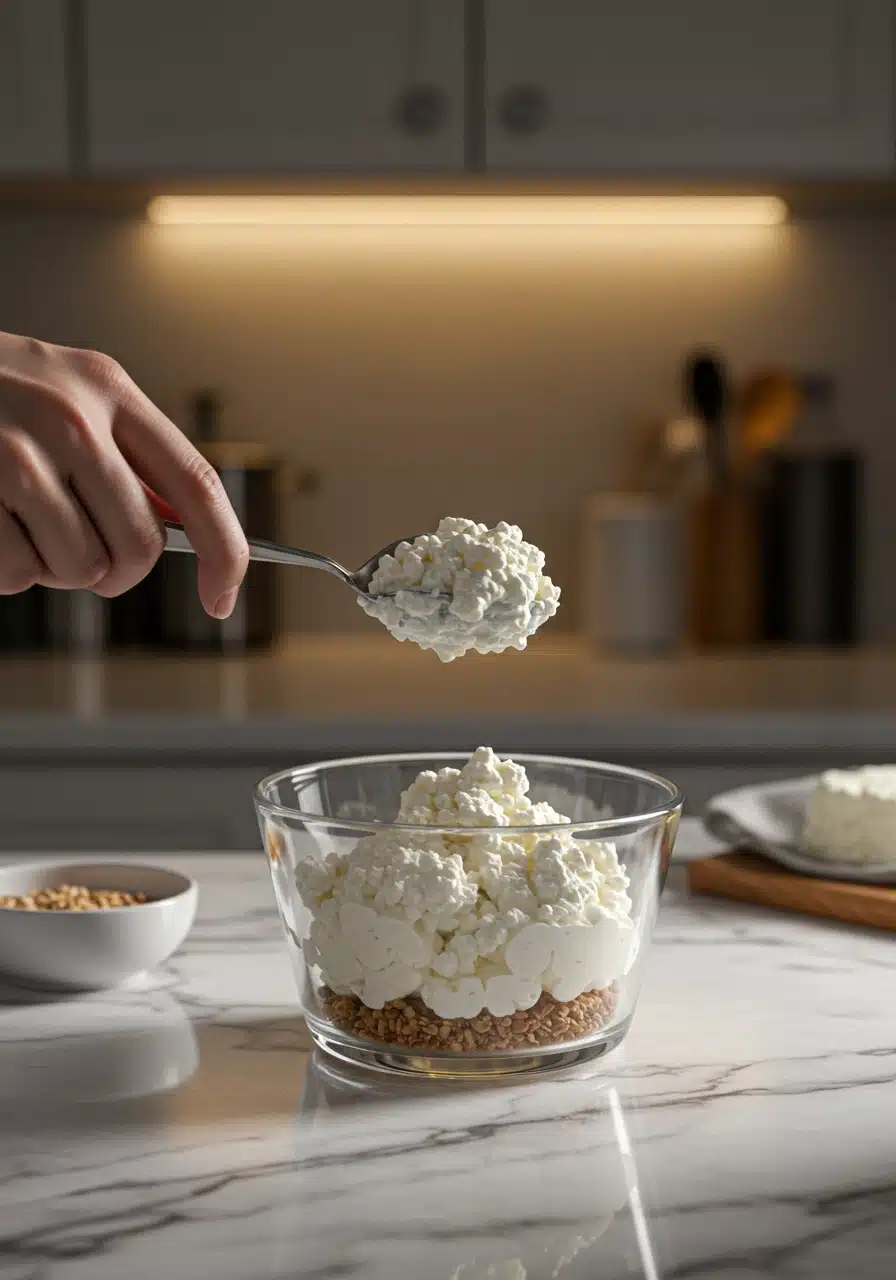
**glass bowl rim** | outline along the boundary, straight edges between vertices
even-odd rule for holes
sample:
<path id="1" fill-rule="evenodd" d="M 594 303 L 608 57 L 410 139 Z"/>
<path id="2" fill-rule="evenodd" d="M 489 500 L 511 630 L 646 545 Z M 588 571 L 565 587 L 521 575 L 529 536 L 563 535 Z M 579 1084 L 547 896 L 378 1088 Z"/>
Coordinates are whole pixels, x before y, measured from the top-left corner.
<path id="1" fill-rule="evenodd" d="M 644 782 L 668 790 L 669 798 L 665 803 L 651 809 L 609 818 L 556 824 L 468 827 L 427 825 L 342 818 L 308 813 L 298 807 L 285 806 L 269 799 L 264 790 L 285 780 L 312 774 L 326 768 L 346 768 L 377 764 L 417 764 L 426 769 L 427 762 L 442 761 L 444 766 L 456 762 L 468 762 L 471 753 L 461 751 L 384 753 L 317 761 L 304 766 L 295 766 L 279 771 L 260 780 L 253 789 L 256 809 L 265 816 L 300 821 L 307 826 L 335 828 L 372 834 L 385 832 L 450 835 L 496 832 L 519 835 L 594 832 L 608 835 L 623 834 L 669 817 L 681 808 L 685 796 L 675 784 L 660 774 L 608 762 L 533 753 L 512 753 L 496 752 L 500 759 L 512 759 L 515 763 L 580 768 L 593 773 L 605 773 L 621 779 Z"/>

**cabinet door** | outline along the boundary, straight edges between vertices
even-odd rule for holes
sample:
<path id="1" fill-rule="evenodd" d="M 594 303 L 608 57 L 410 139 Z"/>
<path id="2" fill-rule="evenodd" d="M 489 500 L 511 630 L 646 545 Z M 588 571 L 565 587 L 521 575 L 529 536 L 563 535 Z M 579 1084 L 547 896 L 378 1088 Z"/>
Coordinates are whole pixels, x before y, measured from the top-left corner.
<path id="1" fill-rule="evenodd" d="M 884 173 L 895 158 L 892 107 L 892 0 L 624 0 L 487 0 L 487 155 L 490 168 L 503 171 L 631 174 L 831 176 Z"/>
<path id="2" fill-rule="evenodd" d="M 463 165 L 463 5 L 434 0 L 191 0 L 86 0 L 86 28 L 89 164 L 94 174 L 236 174 L 452 170 Z"/>
<path id="3" fill-rule="evenodd" d="M 0 173 L 4 176 L 65 175 L 69 166 L 65 45 L 65 20 L 63 0 L 1 0 L 0 5 Z"/>

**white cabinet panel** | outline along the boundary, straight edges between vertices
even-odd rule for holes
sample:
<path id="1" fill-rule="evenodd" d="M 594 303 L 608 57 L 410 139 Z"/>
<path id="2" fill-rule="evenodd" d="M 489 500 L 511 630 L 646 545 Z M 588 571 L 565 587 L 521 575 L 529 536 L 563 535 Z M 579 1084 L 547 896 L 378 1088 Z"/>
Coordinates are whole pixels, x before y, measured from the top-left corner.
<path id="1" fill-rule="evenodd" d="M 463 5 L 430 0 L 232 0 L 86 0 L 86 29 L 89 165 L 94 174 L 158 173 L 217 174 L 452 170 L 463 166 Z"/>
<path id="2" fill-rule="evenodd" d="M 487 161 L 493 170 L 532 172 L 829 176 L 884 173 L 894 160 L 893 96 L 893 0 L 624 0 L 487 0 Z"/>
<path id="3" fill-rule="evenodd" d="M 64 175 L 69 169 L 69 143 L 68 139 L 65 17 L 63 0 L 0 0 L 0 176 L 43 176 Z"/>

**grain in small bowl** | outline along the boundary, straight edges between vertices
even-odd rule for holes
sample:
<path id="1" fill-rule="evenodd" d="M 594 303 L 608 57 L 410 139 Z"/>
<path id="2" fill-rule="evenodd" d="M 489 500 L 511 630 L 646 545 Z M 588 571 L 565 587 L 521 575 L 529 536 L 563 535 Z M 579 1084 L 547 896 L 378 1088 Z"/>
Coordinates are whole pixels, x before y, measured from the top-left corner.
<path id="1" fill-rule="evenodd" d="M 195 917 L 199 889 L 191 878 L 164 868 L 128 862 L 101 862 L 87 863 L 35 861 L 0 868 L 0 976 L 20 985 L 62 991 L 86 991 L 113 988 L 163 963 L 183 944 Z"/>

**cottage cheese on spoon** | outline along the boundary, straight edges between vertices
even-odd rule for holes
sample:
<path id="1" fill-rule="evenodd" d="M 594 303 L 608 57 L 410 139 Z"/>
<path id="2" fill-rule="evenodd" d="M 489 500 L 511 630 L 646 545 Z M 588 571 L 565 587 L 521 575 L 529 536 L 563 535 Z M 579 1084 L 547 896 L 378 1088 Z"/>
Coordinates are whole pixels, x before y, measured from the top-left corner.
<path id="1" fill-rule="evenodd" d="M 544 573 L 545 553 L 524 540 L 519 527 L 502 522 L 492 528 L 462 518 L 444 518 L 435 533 L 420 536 L 411 543 L 402 543 L 391 556 L 384 556 L 372 577 L 369 596 L 358 599 L 362 609 L 383 624 L 397 640 L 412 640 L 423 648 L 432 650 L 446 663 L 472 650 L 483 654 L 525 648 L 528 638 L 557 611 L 560 591 Z"/>

